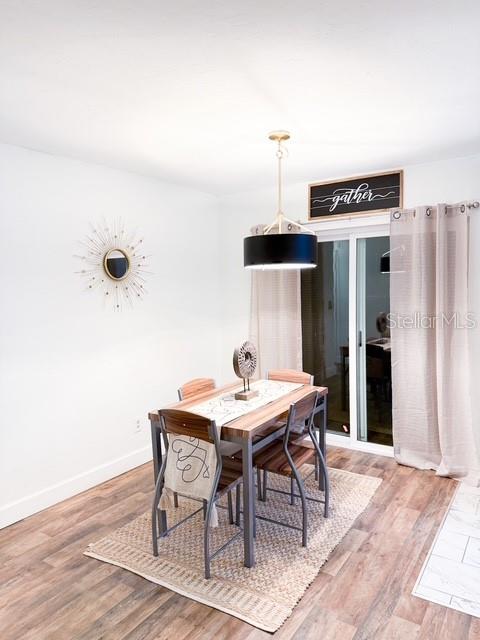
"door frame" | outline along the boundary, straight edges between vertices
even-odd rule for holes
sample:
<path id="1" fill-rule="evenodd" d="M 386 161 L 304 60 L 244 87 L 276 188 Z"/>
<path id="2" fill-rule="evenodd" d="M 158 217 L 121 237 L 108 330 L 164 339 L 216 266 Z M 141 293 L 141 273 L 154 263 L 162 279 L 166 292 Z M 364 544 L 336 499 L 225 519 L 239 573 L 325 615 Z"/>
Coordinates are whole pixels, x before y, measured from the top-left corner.
<path id="1" fill-rule="evenodd" d="M 393 458 L 393 446 L 382 445 L 376 443 L 364 442 L 358 439 L 357 366 L 357 239 L 384 236 L 390 236 L 389 214 L 378 216 L 334 221 L 316 222 L 307 225 L 316 234 L 319 242 L 342 240 L 349 240 L 349 387 L 350 435 L 327 433 L 327 444 L 334 446 L 357 450 Z"/>

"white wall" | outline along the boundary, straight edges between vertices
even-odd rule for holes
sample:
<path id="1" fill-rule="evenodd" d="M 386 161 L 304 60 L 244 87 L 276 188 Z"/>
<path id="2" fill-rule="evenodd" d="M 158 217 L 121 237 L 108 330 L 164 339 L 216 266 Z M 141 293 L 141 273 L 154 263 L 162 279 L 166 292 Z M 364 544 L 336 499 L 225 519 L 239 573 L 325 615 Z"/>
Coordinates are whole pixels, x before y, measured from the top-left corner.
<path id="1" fill-rule="evenodd" d="M 225 382 L 232 379 L 231 355 L 234 347 L 248 336 L 250 276 L 242 267 L 242 239 L 253 224 L 272 221 L 275 210 L 275 188 L 216 199 L 211 196 L 132 174 L 0 144 L 0 254 L 2 259 L 0 334 L 0 527 L 148 460 L 151 456 L 146 411 L 173 401 L 180 381 L 206 374 Z M 148 280 L 149 295 L 133 309 L 116 314 L 103 307 L 101 299 L 86 292 L 77 273 L 78 264 L 73 257 L 91 222 L 120 217 L 143 234 L 153 273 Z M 480 198 L 480 156 L 405 167 L 405 205 Z M 471 310 L 480 317 L 480 210 L 472 215 Z M 286 187 L 285 210 L 293 218 L 307 219 L 307 184 L 295 184 Z M 480 379 L 480 329 L 472 335 L 472 381 Z M 479 425 L 480 396 L 474 388 L 473 409 Z M 135 421 L 141 420 L 141 433 L 135 433 Z"/>
<path id="2" fill-rule="evenodd" d="M 219 334 L 222 315 L 218 313 L 219 289 L 219 227 L 216 200 L 210 196 L 132 174 L 0 144 L 0 253 L 1 259 L 0 378 L 0 527 L 152 458 L 146 412 L 175 400 L 178 383 L 201 374 L 219 378 Z M 76 271 L 80 265 L 72 255 L 82 251 L 78 243 L 89 230 L 89 223 L 122 217 L 128 228 L 139 228 L 153 273 L 148 280 L 148 295 L 131 309 L 116 313 L 104 308 L 100 294 L 86 292 Z M 135 433 L 136 420 L 141 420 L 141 433 Z"/>
<path id="3" fill-rule="evenodd" d="M 273 183 L 271 189 L 242 193 L 222 198 L 220 202 L 222 255 L 222 287 L 224 295 L 221 359 L 223 380 L 231 379 L 230 353 L 237 344 L 248 336 L 249 282 L 250 274 L 243 269 L 243 256 L 242 239 L 255 224 L 272 222 L 276 210 L 275 187 Z M 471 199 L 480 199 L 480 155 L 473 156 L 404 167 L 404 199 L 406 207 L 441 202 L 453 202 Z M 480 210 L 476 210 L 471 217 L 471 311 L 475 313 L 480 326 Z M 307 220 L 307 183 L 289 185 L 285 187 L 284 208 L 287 216 L 293 219 Z M 476 392 L 475 386 L 480 378 L 480 328 L 471 331 L 471 363 L 473 390 L 472 406 L 480 446 L 480 393 Z M 378 170 L 387 170 L 391 167 L 379 167 Z M 351 224 L 358 225 L 358 217 Z M 329 179 L 319 175 L 317 179 Z"/>

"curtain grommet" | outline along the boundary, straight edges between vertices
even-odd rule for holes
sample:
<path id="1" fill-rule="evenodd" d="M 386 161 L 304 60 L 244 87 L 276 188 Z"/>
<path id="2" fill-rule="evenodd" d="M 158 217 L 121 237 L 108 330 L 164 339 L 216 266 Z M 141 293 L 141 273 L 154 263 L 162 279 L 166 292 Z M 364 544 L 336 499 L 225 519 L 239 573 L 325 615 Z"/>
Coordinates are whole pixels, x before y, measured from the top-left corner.
<path id="1" fill-rule="evenodd" d="M 391 213 L 393 214 L 392 215 L 393 219 L 397 220 L 401 218 L 401 212 L 399 211 L 395 211 Z"/>
<path id="2" fill-rule="evenodd" d="M 466 208 L 465 205 L 466 204 L 462 204 L 460 208 L 461 213 L 465 213 Z"/>
<path id="3" fill-rule="evenodd" d="M 426 212 L 427 217 L 430 217 L 432 213 L 432 211 L 430 207 L 427 207 Z"/>

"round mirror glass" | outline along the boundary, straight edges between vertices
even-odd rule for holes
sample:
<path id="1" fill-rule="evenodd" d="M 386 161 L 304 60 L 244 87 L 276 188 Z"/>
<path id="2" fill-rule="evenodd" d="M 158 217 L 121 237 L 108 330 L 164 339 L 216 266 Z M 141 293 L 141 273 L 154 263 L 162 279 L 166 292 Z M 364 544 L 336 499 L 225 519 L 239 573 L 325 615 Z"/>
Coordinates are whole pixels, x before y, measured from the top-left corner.
<path id="1" fill-rule="evenodd" d="M 114 280 L 121 280 L 127 276 L 130 267 L 127 255 L 121 249 L 113 249 L 104 255 L 104 268 L 107 275 Z"/>

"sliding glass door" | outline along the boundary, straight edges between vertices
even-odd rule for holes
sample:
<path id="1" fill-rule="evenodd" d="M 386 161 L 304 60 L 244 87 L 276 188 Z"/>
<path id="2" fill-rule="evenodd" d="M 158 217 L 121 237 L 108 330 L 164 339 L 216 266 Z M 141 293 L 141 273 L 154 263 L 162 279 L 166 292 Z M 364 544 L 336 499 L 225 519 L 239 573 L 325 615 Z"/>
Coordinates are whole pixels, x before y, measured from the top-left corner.
<path id="1" fill-rule="evenodd" d="M 329 396 L 328 429 L 333 432 L 348 436 L 350 427 L 348 367 L 349 312 L 349 240 L 318 243 L 318 265 L 316 269 L 302 271 L 302 335 L 303 369 L 314 374 L 314 384 L 329 387 Z"/>
<path id="2" fill-rule="evenodd" d="M 375 235 L 362 232 L 345 234 L 337 239 L 323 239 L 319 233 L 317 269 L 303 271 L 301 277 L 302 331 L 303 369 L 314 374 L 314 384 L 329 387 L 328 429 L 332 441 L 370 450 L 392 445 L 390 342 L 387 321 L 389 310 L 389 274 L 382 272 L 381 259 L 389 250 L 389 237 L 377 231 Z"/>
<path id="3" fill-rule="evenodd" d="M 357 303 L 356 307 L 357 323 L 357 436 L 360 441 L 392 446 L 391 371 L 390 333 L 388 327 L 388 316 L 390 309 L 389 274 L 382 271 L 381 257 L 389 252 L 389 238 L 384 236 L 357 239 Z"/>

